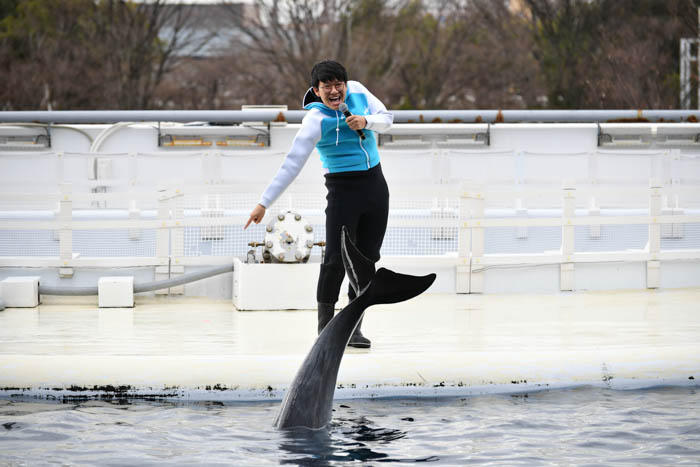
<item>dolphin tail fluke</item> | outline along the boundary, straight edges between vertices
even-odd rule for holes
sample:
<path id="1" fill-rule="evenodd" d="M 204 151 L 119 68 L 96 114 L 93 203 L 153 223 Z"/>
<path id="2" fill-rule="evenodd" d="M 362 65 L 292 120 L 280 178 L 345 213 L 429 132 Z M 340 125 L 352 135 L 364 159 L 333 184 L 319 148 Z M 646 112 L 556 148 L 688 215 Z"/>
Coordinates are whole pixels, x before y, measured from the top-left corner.
<path id="1" fill-rule="evenodd" d="M 381 267 L 376 273 L 372 286 L 371 296 L 371 302 L 375 304 L 385 304 L 396 303 L 408 300 L 419 295 L 428 289 L 437 277 L 434 273 L 424 276 L 416 276 L 397 273 Z"/>
<path id="2" fill-rule="evenodd" d="M 375 262 L 365 257 L 359 250 L 350 238 L 350 236 L 346 226 L 343 226 L 341 233 L 341 253 L 342 259 L 348 278 L 349 282 L 358 297 L 375 276 Z"/>
<path id="3" fill-rule="evenodd" d="M 358 297 L 371 282 L 372 284 L 372 297 L 371 302 L 375 304 L 383 304 L 396 303 L 410 299 L 422 293 L 430 287 L 436 278 L 436 274 L 430 274 L 426 276 L 416 276 L 401 274 L 382 268 L 375 272 L 375 263 L 363 255 L 352 241 L 347 228 L 343 225 L 341 233 L 341 254 L 344 266 L 351 286 Z"/>

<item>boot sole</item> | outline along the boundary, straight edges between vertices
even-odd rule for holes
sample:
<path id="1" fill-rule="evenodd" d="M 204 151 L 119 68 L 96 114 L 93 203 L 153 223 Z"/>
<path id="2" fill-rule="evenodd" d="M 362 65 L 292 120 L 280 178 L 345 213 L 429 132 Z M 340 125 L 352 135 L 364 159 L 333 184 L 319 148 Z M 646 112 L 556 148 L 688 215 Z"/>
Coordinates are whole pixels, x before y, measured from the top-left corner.
<path id="1" fill-rule="evenodd" d="M 356 343 L 351 342 L 347 344 L 349 347 L 360 348 L 369 348 L 371 347 L 371 343 L 360 343 L 356 342 Z"/>

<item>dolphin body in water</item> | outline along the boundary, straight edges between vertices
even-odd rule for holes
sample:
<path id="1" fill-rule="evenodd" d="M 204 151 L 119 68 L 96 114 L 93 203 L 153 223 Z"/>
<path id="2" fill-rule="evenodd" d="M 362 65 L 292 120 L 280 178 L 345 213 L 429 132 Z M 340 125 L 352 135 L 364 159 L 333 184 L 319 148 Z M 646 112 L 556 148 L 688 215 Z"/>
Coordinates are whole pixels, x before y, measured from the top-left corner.
<path id="1" fill-rule="evenodd" d="M 402 302 L 420 294 L 429 288 L 436 278 L 435 273 L 424 276 L 415 276 L 400 274 L 381 267 L 375 272 L 374 262 L 364 257 L 350 239 L 347 230 L 343 227 L 341 235 L 341 251 L 344 267 L 350 283 L 356 294 L 356 298 L 330 321 L 318 337 L 298 371 L 284 399 L 279 413 L 274 424 L 278 428 L 289 428 L 302 427 L 319 430 L 328 424 L 332 415 L 332 403 L 340 364 L 348 342 L 359 321 L 368 307 L 375 304 L 385 304 Z"/>

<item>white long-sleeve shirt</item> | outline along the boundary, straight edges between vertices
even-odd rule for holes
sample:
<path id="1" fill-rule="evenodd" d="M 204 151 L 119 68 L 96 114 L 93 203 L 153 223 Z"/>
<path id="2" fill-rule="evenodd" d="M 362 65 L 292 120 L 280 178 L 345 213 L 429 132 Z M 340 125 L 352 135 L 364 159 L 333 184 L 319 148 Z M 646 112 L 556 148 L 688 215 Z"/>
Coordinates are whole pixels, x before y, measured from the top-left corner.
<path id="1" fill-rule="evenodd" d="M 344 116 L 338 111 L 333 110 L 320 103 L 313 103 L 308 106 L 309 111 L 302 120 L 302 124 L 293 141 L 292 145 L 281 166 L 261 196 L 259 203 L 266 208 L 270 207 L 298 175 L 305 164 L 314 148 L 320 143 L 332 146 L 334 141 L 335 146 L 353 144 L 357 141 L 366 155 L 369 151 L 375 156 L 378 164 L 378 154 L 374 137 L 368 138 L 364 142 L 360 141 L 354 131 L 349 129 L 344 121 Z M 346 102 L 362 103 L 367 105 L 360 108 L 351 106 L 353 113 L 364 116 L 367 122 L 365 129 L 382 133 L 389 129 L 393 123 L 393 116 L 386 108 L 382 102 L 378 99 L 363 85 L 356 81 L 348 81 L 347 85 Z"/>

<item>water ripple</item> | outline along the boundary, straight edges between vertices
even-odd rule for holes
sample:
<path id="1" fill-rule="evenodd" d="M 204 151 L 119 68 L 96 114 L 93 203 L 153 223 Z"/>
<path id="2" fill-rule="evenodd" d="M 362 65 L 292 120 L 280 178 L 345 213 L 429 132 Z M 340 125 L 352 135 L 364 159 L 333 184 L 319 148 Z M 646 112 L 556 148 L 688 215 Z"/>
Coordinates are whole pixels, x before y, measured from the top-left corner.
<path id="1" fill-rule="evenodd" d="M 618 391 L 594 388 L 575 389 L 528 394 L 515 397 L 499 395 L 448 399 L 409 399 L 353 400 L 336 403 L 333 423 L 325 430 L 276 430 L 271 426 L 279 403 L 209 403 L 181 404 L 139 403 L 120 405 L 102 402 L 63 405 L 0 400 L 0 465 L 64 464 L 69 465 L 225 465 L 256 466 L 265 465 L 336 466 L 350 463 L 368 465 L 431 463 L 442 465 L 527 465 L 576 464 L 607 465 L 700 463 L 700 397 L 695 388 L 660 388 L 638 391 Z"/>

